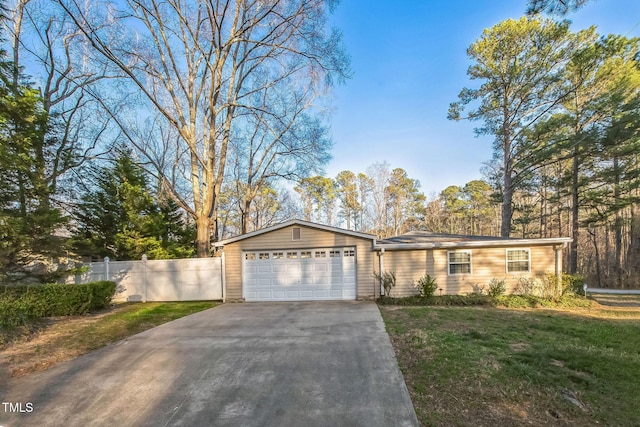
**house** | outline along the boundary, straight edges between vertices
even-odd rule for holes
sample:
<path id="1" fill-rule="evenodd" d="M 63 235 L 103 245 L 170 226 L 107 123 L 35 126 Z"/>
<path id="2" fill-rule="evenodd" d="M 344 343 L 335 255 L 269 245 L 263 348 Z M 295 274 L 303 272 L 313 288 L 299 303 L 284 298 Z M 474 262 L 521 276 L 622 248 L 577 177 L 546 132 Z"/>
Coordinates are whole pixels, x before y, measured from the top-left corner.
<path id="1" fill-rule="evenodd" d="M 418 231 L 379 241 L 372 235 L 294 219 L 274 226 L 216 242 L 215 246 L 222 252 L 226 301 L 368 300 L 380 297 L 381 290 L 373 272 L 392 271 L 396 274 L 396 286 L 390 294 L 397 297 L 412 295 L 418 291 L 412 284 L 427 273 L 435 278 L 443 294 L 461 294 L 474 291 L 477 286 L 487 284 L 492 278 L 503 279 L 512 290 L 519 278 L 552 274 L 559 275 L 562 271 L 562 248 L 572 240 L 568 238 L 522 239 L 437 234 Z"/>

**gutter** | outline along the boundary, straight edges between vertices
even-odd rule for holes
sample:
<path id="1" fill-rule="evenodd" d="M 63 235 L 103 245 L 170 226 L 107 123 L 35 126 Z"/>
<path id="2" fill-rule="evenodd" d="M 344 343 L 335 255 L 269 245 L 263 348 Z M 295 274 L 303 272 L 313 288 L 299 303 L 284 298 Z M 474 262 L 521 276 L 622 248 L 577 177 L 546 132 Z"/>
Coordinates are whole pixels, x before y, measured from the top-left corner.
<path id="1" fill-rule="evenodd" d="M 423 243 L 378 243 L 374 244 L 374 251 L 380 251 L 384 249 L 389 250 L 412 250 L 427 249 L 450 248 L 463 248 L 486 247 L 524 246 L 535 246 L 561 244 L 565 245 L 573 240 L 570 238 L 546 238 L 544 239 L 529 239 L 507 240 L 468 241 L 458 242 L 445 242 Z"/>

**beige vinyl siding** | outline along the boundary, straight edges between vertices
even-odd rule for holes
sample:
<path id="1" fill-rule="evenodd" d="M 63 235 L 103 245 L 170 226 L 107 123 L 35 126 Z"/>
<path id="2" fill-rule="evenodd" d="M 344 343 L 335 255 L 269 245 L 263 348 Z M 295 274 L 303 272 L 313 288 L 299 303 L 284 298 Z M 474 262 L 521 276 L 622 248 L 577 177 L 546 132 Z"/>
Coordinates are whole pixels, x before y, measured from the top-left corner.
<path id="1" fill-rule="evenodd" d="M 482 290 L 487 291 L 490 279 L 506 280 L 507 293 L 511 293 L 516 286 L 520 277 L 540 277 L 548 273 L 555 274 L 555 252 L 551 246 L 535 246 L 531 247 L 522 247 L 522 249 L 529 249 L 531 262 L 530 272 L 506 273 L 506 248 L 502 247 L 488 248 L 477 248 L 471 249 L 472 274 L 448 275 L 447 250 L 433 250 L 433 269 L 431 275 L 435 277 L 439 286 L 443 288 L 443 294 L 463 294 Z"/>
<path id="2" fill-rule="evenodd" d="M 286 227 L 231 243 L 224 247 L 226 268 L 226 276 L 227 298 L 232 301 L 242 299 L 242 251 L 251 250 L 274 250 L 327 248 L 351 246 L 356 248 L 357 278 L 357 298 L 362 299 L 374 298 L 374 293 L 376 286 L 373 275 L 374 253 L 372 249 L 372 240 L 365 239 L 343 234 L 297 225 Z M 292 228 L 300 228 L 301 233 L 300 240 L 292 240 Z"/>
<path id="3" fill-rule="evenodd" d="M 409 250 L 407 251 L 385 251 L 383 258 L 385 271 L 393 271 L 396 276 L 396 285 L 389 294 L 393 297 L 404 297 L 416 294 L 416 288 L 412 285 L 427 273 L 427 250 Z"/>
<path id="4" fill-rule="evenodd" d="M 471 251 L 471 274 L 464 274 L 448 275 L 448 253 L 453 249 L 401 250 L 386 250 L 383 256 L 385 271 L 394 271 L 396 275 L 396 286 L 390 294 L 394 297 L 401 297 L 417 294 L 417 290 L 412 284 L 424 275 L 428 274 L 435 278 L 439 288 L 443 289 L 442 294 L 465 294 L 483 289 L 487 291 L 489 283 L 493 278 L 506 281 L 508 294 L 512 292 L 520 277 L 541 277 L 548 273 L 555 274 L 555 252 L 552 246 L 525 246 L 521 247 L 512 247 L 508 249 L 528 249 L 530 253 L 530 272 L 506 273 L 506 247 L 466 248 L 459 250 L 466 251 Z M 379 266 L 376 259 L 376 272 Z"/>

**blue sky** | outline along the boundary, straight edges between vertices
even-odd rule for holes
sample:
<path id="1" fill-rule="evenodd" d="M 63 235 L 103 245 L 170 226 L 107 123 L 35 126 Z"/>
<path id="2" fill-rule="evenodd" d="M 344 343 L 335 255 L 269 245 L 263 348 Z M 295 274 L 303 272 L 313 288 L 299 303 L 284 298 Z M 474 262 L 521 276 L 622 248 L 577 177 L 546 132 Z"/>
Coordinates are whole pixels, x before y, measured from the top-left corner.
<path id="1" fill-rule="evenodd" d="M 520 18 L 526 7 L 526 0 L 479 0 L 475 1 L 453 0 L 438 1 L 418 0 L 387 1 L 379 0 L 342 0 L 332 18 L 333 24 L 343 31 L 344 41 L 352 61 L 353 78 L 334 90 L 331 124 L 334 143 L 333 160 L 326 166 L 326 176 L 333 177 L 343 169 L 362 172 L 372 163 L 387 161 L 392 168 L 401 167 L 422 184 L 422 191 L 428 196 L 451 185 L 462 185 L 471 180 L 481 178 L 480 167 L 491 158 L 491 138 L 474 138 L 473 123 L 450 121 L 446 119 L 449 103 L 456 100 L 458 93 L 464 86 L 477 87 L 467 79 L 466 71 L 470 64 L 466 56 L 466 48 L 479 37 L 483 30 L 507 18 Z M 593 0 L 580 11 L 567 16 L 574 31 L 596 24 L 599 34 L 613 33 L 640 38 L 640 0 Z"/>

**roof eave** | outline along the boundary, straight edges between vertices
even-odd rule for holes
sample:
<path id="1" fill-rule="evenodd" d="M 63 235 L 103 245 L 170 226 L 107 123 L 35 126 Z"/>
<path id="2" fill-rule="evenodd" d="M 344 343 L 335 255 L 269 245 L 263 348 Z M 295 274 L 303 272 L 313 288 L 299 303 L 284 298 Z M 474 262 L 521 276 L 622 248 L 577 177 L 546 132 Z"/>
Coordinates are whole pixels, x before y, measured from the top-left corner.
<path id="1" fill-rule="evenodd" d="M 291 219 L 282 223 L 244 234 L 236 236 L 213 243 L 214 247 L 222 247 L 229 244 L 252 237 L 253 237 L 293 225 L 299 225 L 331 232 L 344 234 L 365 239 L 372 240 L 375 246 L 376 236 L 370 234 L 357 232 L 319 224 L 297 219 Z"/>
<path id="2" fill-rule="evenodd" d="M 524 239 L 502 240 L 476 241 L 448 242 L 402 243 L 387 244 L 383 243 L 378 243 L 374 246 L 374 250 L 408 250 L 431 249 L 437 249 L 486 247 L 524 246 L 541 246 L 567 244 L 573 240 L 570 238 L 545 238 L 541 239 Z"/>

